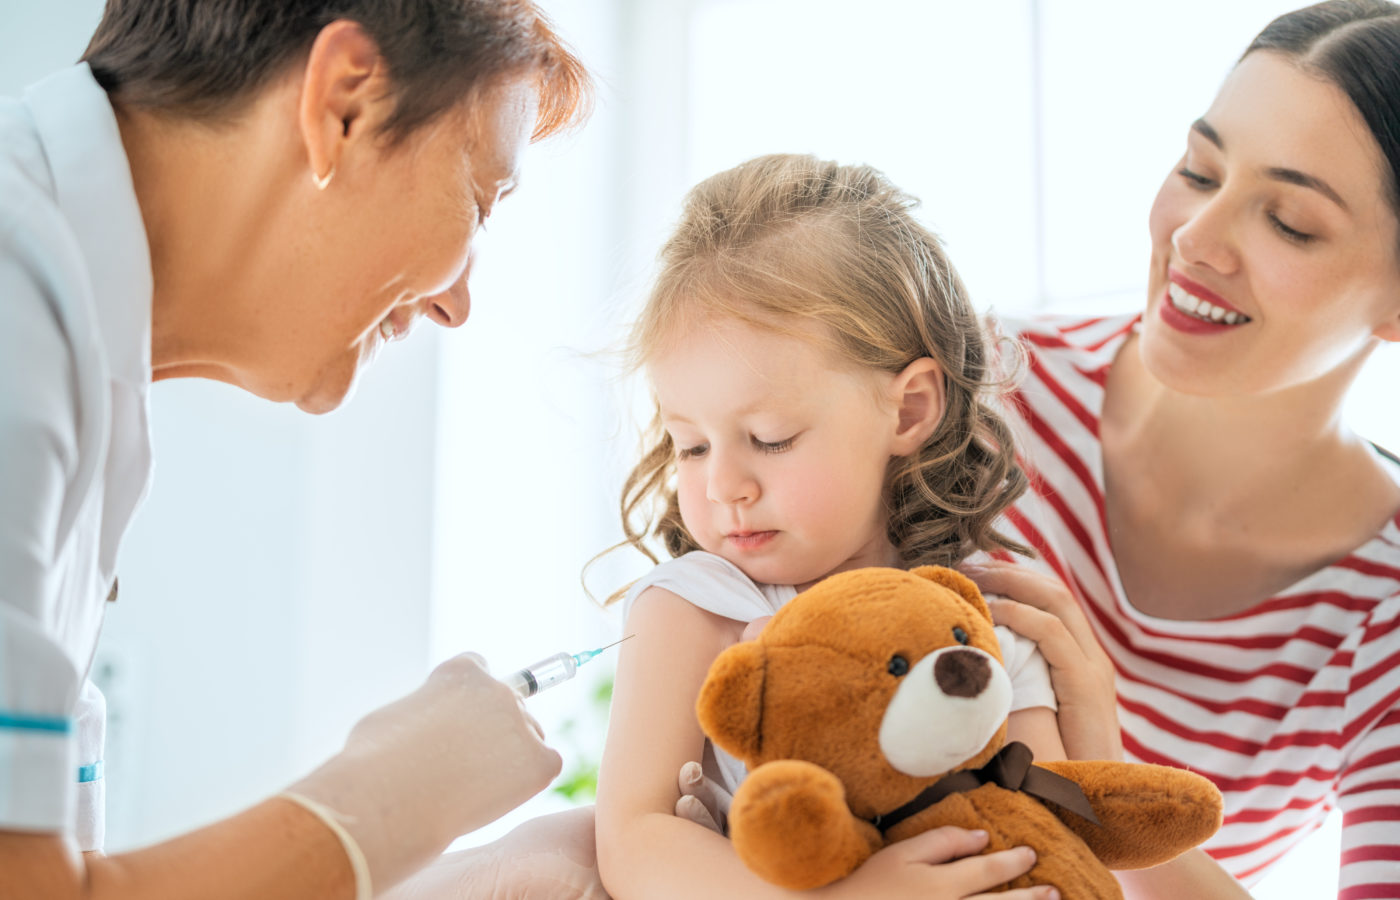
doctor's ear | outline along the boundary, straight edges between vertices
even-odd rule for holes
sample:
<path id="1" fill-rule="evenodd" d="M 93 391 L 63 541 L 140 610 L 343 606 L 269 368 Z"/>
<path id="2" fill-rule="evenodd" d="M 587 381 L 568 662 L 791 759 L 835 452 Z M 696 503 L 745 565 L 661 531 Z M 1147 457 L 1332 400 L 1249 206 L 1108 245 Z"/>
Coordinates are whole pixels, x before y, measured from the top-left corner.
<path id="1" fill-rule="evenodd" d="M 892 451 L 895 455 L 904 456 L 917 452 L 935 431 L 943 416 L 946 397 L 944 375 L 940 365 L 931 358 L 923 357 L 909 364 L 896 376 L 891 384 L 892 398 L 895 402 L 898 418 Z"/>
<path id="2" fill-rule="evenodd" d="M 338 20 L 324 27 L 314 41 L 304 68 L 298 114 L 300 130 L 308 157 L 311 178 L 318 188 L 326 189 L 340 164 L 347 145 L 370 137 L 392 112 L 393 97 L 377 44 L 359 24 L 348 20 Z"/>

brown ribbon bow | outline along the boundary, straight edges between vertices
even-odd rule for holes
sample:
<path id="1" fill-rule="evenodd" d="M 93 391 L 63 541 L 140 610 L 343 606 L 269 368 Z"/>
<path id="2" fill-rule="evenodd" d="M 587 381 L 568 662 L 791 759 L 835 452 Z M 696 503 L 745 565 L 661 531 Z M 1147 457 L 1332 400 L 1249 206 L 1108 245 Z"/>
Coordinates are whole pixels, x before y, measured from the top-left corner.
<path id="1" fill-rule="evenodd" d="M 985 784 L 995 784 L 1008 790 L 1024 792 L 1044 801 L 1050 801 L 1073 812 L 1095 824 L 1099 824 L 1091 805 L 1078 784 L 1049 770 L 1032 765 L 1033 754 L 1027 746 L 1019 742 L 1010 742 L 982 768 L 951 773 L 923 791 L 910 802 L 888 813 L 874 817 L 871 822 L 883 832 L 954 793 L 971 791 Z"/>

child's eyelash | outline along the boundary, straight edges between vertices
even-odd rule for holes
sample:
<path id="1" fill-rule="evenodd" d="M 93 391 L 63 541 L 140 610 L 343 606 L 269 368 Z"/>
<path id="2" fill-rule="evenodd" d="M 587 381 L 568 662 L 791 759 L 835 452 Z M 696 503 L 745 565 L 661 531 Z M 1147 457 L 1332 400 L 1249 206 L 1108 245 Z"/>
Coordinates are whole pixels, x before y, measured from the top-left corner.
<path id="1" fill-rule="evenodd" d="M 775 442 L 766 442 L 754 437 L 750 439 L 754 447 L 764 453 L 771 454 L 776 454 L 785 452 L 793 446 L 796 436 Z M 708 442 L 690 447 L 677 448 L 677 460 L 684 461 L 703 456 L 709 449 Z"/>
<path id="2" fill-rule="evenodd" d="M 791 437 L 785 440 L 774 442 L 765 442 L 756 438 L 752 438 L 754 445 L 762 451 L 766 453 L 781 453 L 790 449 L 794 443 L 795 437 Z"/>
<path id="3" fill-rule="evenodd" d="M 684 461 L 701 455 L 708 450 L 708 444 L 701 444 L 693 447 L 685 448 L 679 448 L 677 452 L 678 459 Z"/>

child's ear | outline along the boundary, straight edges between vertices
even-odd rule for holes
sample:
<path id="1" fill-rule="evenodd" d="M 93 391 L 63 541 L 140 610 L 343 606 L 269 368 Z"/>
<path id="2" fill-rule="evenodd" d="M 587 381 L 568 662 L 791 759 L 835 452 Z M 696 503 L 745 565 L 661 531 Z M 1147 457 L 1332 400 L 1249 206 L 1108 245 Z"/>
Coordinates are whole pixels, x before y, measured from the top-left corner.
<path id="1" fill-rule="evenodd" d="M 941 420 L 945 409 L 945 384 L 942 369 L 934 359 L 923 357 L 912 362 L 896 376 L 891 386 L 891 393 L 899 416 L 892 449 L 893 455 L 906 456 L 917 452 L 934 432 Z"/>

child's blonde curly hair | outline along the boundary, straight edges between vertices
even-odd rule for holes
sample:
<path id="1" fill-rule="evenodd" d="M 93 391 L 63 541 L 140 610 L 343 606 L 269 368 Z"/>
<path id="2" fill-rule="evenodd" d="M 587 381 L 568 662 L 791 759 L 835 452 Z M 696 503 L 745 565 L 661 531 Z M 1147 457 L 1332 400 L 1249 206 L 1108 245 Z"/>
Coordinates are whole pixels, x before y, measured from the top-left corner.
<path id="1" fill-rule="evenodd" d="M 941 422 L 920 452 L 891 460 L 886 483 L 890 539 L 905 565 L 953 565 L 977 550 L 1031 551 L 996 531 L 992 523 L 1026 488 L 1027 478 L 1016 464 L 1011 431 L 986 396 L 995 385 L 986 333 L 938 239 L 912 217 L 918 203 L 869 166 L 841 165 L 804 155 L 773 155 L 756 158 L 701 182 L 688 193 L 679 225 L 660 252 L 660 272 L 627 344 L 630 369 L 642 369 L 671 338 L 715 320 L 735 320 L 766 330 L 810 338 L 817 324 L 838 358 L 862 368 L 897 373 L 919 358 L 932 357 L 944 371 L 946 406 Z M 657 540 L 673 558 L 700 548 L 681 520 L 675 483 L 676 451 L 656 409 L 645 433 L 642 457 L 626 479 L 620 503 L 625 539 L 613 549 L 631 545 L 658 563 L 650 544 Z"/>

